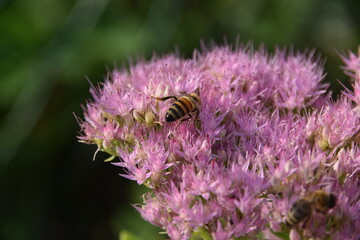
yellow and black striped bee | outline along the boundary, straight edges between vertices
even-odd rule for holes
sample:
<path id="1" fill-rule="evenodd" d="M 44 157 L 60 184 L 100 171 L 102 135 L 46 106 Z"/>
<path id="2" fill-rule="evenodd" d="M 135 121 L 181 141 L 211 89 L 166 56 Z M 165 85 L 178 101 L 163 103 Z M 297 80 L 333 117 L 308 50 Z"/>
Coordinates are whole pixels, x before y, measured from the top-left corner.
<path id="1" fill-rule="evenodd" d="M 311 216 L 312 210 L 311 203 L 308 201 L 304 199 L 300 199 L 295 202 L 294 203 L 291 208 L 287 215 L 285 222 L 289 227 L 295 226 L 296 225 Z"/>
<path id="2" fill-rule="evenodd" d="M 311 216 L 313 210 L 314 210 L 323 214 L 326 214 L 329 209 L 333 208 L 336 204 L 336 196 L 333 194 L 328 194 L 322 190 L 318 190 L 311 193 L 307 196 L 296 201 L 292 206 L 286 218 L 285 223 L 290 227 L 297 225 L 304 220 L 304 226 L 308 220 Z"/>
<path id="3" fill-rule="evenodd" d="M 180 123 L 189 119 L 192 117 L 191 113 L 196 113 L 196 118 L 198 117 L 201 100 L 198 94 L 196 93 L 192 93 L 188 94 L 184 93 L 179 99 L 175 96 L 169 96 L 160 98 L 156 97 L 153 97 L 156 99 L 161 101 L 165 101 L 171 98 L 175 98 L 175 102 L 171 105 L 166 114 L 165 117 L 166 122 L 173 122 L 178 120 L 181 119 Z M 185 118 L 183 118 L 187 115 L 189 117 Z"/>

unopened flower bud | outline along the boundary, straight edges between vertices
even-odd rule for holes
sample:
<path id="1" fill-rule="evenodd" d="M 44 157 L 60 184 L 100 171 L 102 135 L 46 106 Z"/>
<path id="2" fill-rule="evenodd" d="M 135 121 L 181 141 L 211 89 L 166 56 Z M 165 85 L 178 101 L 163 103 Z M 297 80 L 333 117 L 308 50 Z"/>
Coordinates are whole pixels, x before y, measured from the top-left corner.
<path id="1" fill-rule="evenodd" d="M 161 172 L 157 172 L 155 173 L 150 177 L 150 181 L 153 186 L 156 186 L 159 181 L 161 177 Z"/>
<path id="2" fill-rule="evenodd" d="M 141 113 L 136 110 L 133 111 L 133 116 L 135 119 L 137 121 L 141 123 L 145 121 L 144 120 Z"/>
<path id="3" fill-rule="evenodd" d="M 131 132 L 125 135 L 125 141 L 128 143 L 133 144 L 134 142 L 134 134 Z"/>
<path id="4" fill-rule="evenodd" d="M 131 114 L 128 114 L 124 117 L 126 126 L 131 127 L 134 123 L 133 118 L 129 115 Z"/>
<path id="5" fill-rule="evenodd" d="M 155 117 L 155 114 L 152 112 L 146 112 L 145 117 L 145 121 L 147 125 L 152 125 L 154 121 Z"/>
<path id="6" fill-rule="evenodd" d="M 329 145 L 326 139 L 319 139 L 317 143 L 320 148 L 324 151 L 326 151 L 329 146 Z"/>

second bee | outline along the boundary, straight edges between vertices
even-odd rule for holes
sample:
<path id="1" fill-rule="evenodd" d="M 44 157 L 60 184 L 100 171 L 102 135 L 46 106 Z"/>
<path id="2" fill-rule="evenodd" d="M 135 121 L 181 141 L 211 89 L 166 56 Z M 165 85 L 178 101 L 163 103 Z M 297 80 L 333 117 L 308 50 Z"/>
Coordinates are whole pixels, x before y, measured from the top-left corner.
<path id="1" fill-rule="evenodd" d="M 303 221 L 306 225 L 307 220 L 311 217 L 313 209 L 314 210 L 323 214 L 326 214 L 329 209 L 333 208 L 336 204 L 336 196 L 333 194 L 328 194 L 322 190 L 318 190 L 311 193 L 304 198 L 299 199 L 295 201 L 287 215 L 285 222 L 290 228 L 298 224 Z"/>

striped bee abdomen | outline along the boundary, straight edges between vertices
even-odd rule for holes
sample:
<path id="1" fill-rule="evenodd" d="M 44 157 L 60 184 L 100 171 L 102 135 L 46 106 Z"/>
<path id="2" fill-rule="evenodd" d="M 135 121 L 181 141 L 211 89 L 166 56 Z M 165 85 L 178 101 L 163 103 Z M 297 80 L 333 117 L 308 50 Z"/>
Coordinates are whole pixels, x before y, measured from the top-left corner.
<path id="1" fill-rule="evenodd" d="M 172 122 L 177 120 L 183 117 L 196 108 L 194 102 L 193 104 L 191 98 L 187 97 L 188 96 L 183 96 L 172 104 L 167 113 L 165 117 L 166 122 Z"/>
<path id="2" fill-rule="evenodd" d="M 298 223 L 302 221 L 311 215 L 312 211 L 312 207 L 310 202 L 303 199 L 298 199 L 293 205 L 287 216 L 286 221 L 285 221 L 287 225 L 291 227 L 298 224 Z"/>

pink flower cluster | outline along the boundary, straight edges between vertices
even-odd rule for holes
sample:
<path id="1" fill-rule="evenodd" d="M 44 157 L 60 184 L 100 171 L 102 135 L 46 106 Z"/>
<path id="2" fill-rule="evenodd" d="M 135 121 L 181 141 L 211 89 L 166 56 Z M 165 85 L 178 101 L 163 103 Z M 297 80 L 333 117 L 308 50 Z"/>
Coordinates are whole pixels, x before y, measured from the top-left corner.
<path id="1" fill-rule="evenodd" d="M 81 141 L 98 146 L 98 150 L 107 152 L 119 161 L 112 162 L 124 170 L 122 176 L 149 187 L 149 193 L 143 196 L 144 202 L 136 207 L 144 219 L 164 229 L 171 239 L 188 239 L 200 235 L 203 239 L 262 238 L 278 239 L 285 234 L 293 239 L 304 237 L 313 238 L 356 239 L 360 234 L 360 56 L 351 53 L 349 58 L 344 57 L 347 71 L 353 80 L 354 91 L 347 90 L 336 102 L 326 93 L 328 85 L 321 82 L 325 76 L 322 68 L 312 54 L 288 54 L 280 49 L 270 56 L 264 49 L 241 48 L 234 50 L 225 46 L 194 53 L 193 58 L 186 60 L 173 55 L 153 59 L 148 62 L 140 62 L 126 70 L 116 70 L 110 73 L 108 78 L 101 87 L 90 89 L 94 99 L 84 107 L 84 121 L 80 122 L 82 132 Z M 325 214 L 314 212 L 305 227 L 288 228 L 284 222 L 293 202 L 307 194 L 320 189 L 337 196 L 336 206 Z M 200 115 L 180 124 L 165 122 L 165 115 L 174 100 L 160 101 L 153 97 L 180 96 L 185 93 L 198 92 L 201 99 Z"/>

